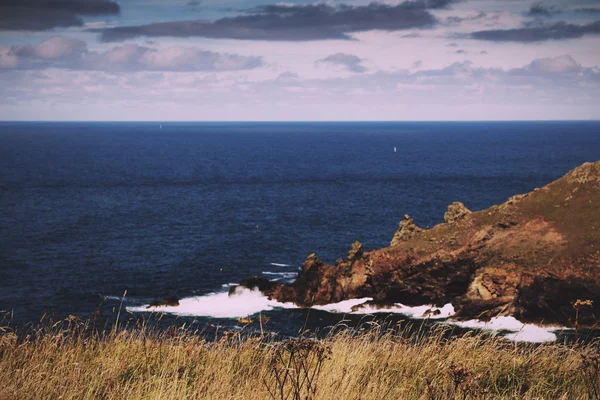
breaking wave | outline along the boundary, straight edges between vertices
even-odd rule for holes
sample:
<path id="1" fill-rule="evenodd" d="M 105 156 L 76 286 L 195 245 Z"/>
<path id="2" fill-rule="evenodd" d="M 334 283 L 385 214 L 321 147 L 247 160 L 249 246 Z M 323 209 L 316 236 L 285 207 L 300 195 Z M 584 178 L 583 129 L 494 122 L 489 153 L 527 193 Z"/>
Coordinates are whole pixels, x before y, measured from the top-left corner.
<path id="1" fill-rule="evenodd" d="M 469 329 L 477 329 L 496 334 L 508 340 L 518 342 L 530 342 L 539 343 L 556 341 L 556 332 L 567 328 L 555 327 L 541 327 L 534 324 L 525 324 L 512 317 L 496 317 L 487 322 L 477 320 L 457 321 L 451 319 L 455 312 L 454 307 L 450 304 L 440 307 L 426 305 L 412 307 L 397 303 L 391 306 L 383 307 L 371 304 L 372 298 L 367 297 L 358 299 L 352 299 L 320 306 L 313 306 L 312 309 L 333 313 L 362 315 L 367 314 L 386 313 L 401 314 L 413 319 L 443 319 L 442 323 Z M 300 308 L 293 303 L 283 303 L 268 299 L 260 291 L 237 287 L 231 296 L 228 292 L 212 293 L 203 296 L 180 299 L 178 306 L 161 306 L 157 307 L 137 306 L 129 306 L 125 308 L 132 312 L 159 312 L 194 317 L 233 318 L 244 317 L 264 311 L 270 311 L 276 309 L 295 309 Z"/>
<path id="2" fill-rule="evenodd" d="M 234 318 L 243 317 L 258 313 L 262 311 L 269 311 L 275 308 L 298 308 L 294 305 L 289 303 L 280 303 L 274 300 L 270 300 L 259 291 L 238 287 L 232 295 L 227 292 L 215 293 L 211 293 L 204 296 L 185 298 L 180 300 L 178 306 L 163 306 L 147 308 L 147 306 L 127 307 L 127 310 L 134 312 L 161 312 L 171 314 L 176 314 L 182 316 L 203 317 L 226 318 Z"/>
<path id="3" fill-rule="evenodd" d="M 366 298 L 346 300 L 338 303 L 333 303 L 321 306 L 314 306 L 311 308 L 335 313 L 358 314 L 368 314 L 385 313 L 402 314 L 414 319 L 443 319 L 451 317 L 454 313 L 454 308 L 450 303 L 440 308 L 428 305 L 412 307 L 403 305 L 399 303 L 389 306 L 378 306 L 367 303 L 374 299 L 368 297 Z"/>
<path id="4" fill-rule="evenodd" d="M 517 342 L 528 342 L 539 343 L 556 341 L 557 337 L 554 332 L 565 329 L 560 327 L 543 327 L 533 324 L 526 324 L 519 321 L 513 317 L 502 316 L 493 318 L 487 322 L 476 320 L 448 322 L 459 327 L 474 329 L 479 329 L 501 334 L 502 338 Z"/>

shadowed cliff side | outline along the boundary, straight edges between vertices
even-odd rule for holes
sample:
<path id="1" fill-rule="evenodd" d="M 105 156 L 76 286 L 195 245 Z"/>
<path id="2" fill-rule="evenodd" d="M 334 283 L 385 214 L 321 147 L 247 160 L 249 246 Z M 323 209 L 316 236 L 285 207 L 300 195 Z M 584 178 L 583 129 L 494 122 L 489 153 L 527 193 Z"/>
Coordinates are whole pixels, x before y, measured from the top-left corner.
<path id="1" fill-rule="evenodd" d="M 338 259 L 334 265 L 323 264 L 314 253 L 305 260 L 296 281 L 290 284 L 268 283 L 258 277 L 241 283 L 248 287 L 257 287 L 270 297 L 283 302 L 293 302 L 302 306 L 320 305 L 355 298 L 372 297 L 375 305 L 382 307 L 395 303 L 410 305 L 432 304 L 439 307 L 452 302 L 460 319 L 480 318 L 484 320 L 495 316 L 512 315 L 524 322 L 575 324 L 574 304 L 579 299 L 593 301 L 593 306 L 579 309 L 579 323 L 593 324 L 600 315 L 600 161 L 584 164 L 557 180 L 528 194 L 513 196 L 504 203 L 481 211 L 471 212 L 459 201 L 450 205 L 442 223 L 430 229 L 419 228 L 407 214 L 401 223 L 389 247 L 364 253 L 359 242 L 354 243 L 346 259 Z"/>

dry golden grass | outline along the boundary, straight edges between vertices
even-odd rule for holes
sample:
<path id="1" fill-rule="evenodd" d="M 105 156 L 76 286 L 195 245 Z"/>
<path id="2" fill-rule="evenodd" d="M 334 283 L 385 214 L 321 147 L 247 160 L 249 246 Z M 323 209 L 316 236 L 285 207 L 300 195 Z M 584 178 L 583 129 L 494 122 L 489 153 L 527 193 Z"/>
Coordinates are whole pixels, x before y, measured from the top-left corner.
<path id="1" fill-rule="evenodd" d="M 28 335 L 16 333 L 8 327 L 0 328 L 0 399 L 235 399 L 256 400 L 289 398 L 294 399 L 475 399 L 507 398 L 524 399 L 585 399 L 598 397 L 600 373 L 598 346 L 594 344 L 578 345 L 518 345 L 486 336 L 472 334 L 457 338 L 448 338 L 442 332 L 407 334 L 402 330 L 376 327 L 355 335 L 343 329 L 318 342 L 309 339 L 276 342 L 256 337 L 242 337 L 238 334 L 226 335 L 219 341 L 208 341 L 198 334 L 179 328 L 156 330 L 142 326 L 132 329 L 100 333 L 86 330 L 82 321 L 71 319 L 49 327 L 39 328 Z M 288 373 L 286 382 L 276 382 Z"/>

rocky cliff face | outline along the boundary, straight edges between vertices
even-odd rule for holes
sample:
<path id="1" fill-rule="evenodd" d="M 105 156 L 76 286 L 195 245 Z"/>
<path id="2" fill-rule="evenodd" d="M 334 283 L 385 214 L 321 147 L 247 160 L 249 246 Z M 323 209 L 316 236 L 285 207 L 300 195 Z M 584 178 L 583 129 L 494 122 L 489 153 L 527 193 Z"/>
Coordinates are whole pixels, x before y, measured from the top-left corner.
<path id="1" fill-rule="evenodd" d="M 576 300 L 592 300 L 594 305 L 579 308 L 578 323 L 594 324 L 600 316 L 600 162 L 582 164 L 560 179 L 530 193 L 511 197 L 506 203 L 472 213 L 461 202 L 450 205 L 442 223 L 430 229 L 419 228 L 410 216 L 405 216 L 389 247 L 365 253 L 359 243 L 354 244 L 346 259 L 339 259 L 335 265 L 323 264 L 314 253 L 306 259 L 296 281 L 290 284 L 270 284 L 262 290 L 272 298 L 305 306 L 325 304 L 355 298 L 372 297 L 379 306 L 396 303 L 411 305 L 431 304 L 439 307 L 451 302 L 457 311 L 457 317 L 484 319 L 502 315 L 514 316 L 524 322 L 575 324 Z"/>

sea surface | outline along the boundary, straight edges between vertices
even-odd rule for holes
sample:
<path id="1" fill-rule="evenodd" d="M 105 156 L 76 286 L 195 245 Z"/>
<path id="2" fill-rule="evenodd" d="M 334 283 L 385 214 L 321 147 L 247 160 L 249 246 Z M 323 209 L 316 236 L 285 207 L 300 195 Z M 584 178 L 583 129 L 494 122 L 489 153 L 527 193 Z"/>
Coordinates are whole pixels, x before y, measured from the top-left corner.
<path id="1" fill-rule="evenodd" d="M 449 203 L 461 201 L 472 210 L 479 210 L 547 184 L 583 162 L 600 160 L 600 122 L 362 123 L 162 123 L 81 123 L 34 123 L 0 122 L 0 310 L 10 311 L 15 321 L 33 322 L 49 311 L 59 317 L 91 315 L 108 295 L 102 309 L 110 316 L 123 300 L 124 315 L 141 315 L 150 301 L 172 295 L 187 300 L 178 320 L 236 328 L 236 316 L 261 312 L 269 316 L 271 329 L 292 334 L 303 327 L 318 328 L 338 323 L 345 315 L 328 311 L 281 308 L 254 293 L 244 293 L 233 300 L 225 294 L 231 285 L 254 274 L 285 281 L 293 280 L 302 261 L 312 252 L 328 263 L 344 256 L 357 239 L 368 250 L 387 246 L 405 213 L 411 215 L 421 227 L 439 224 Z"/>

